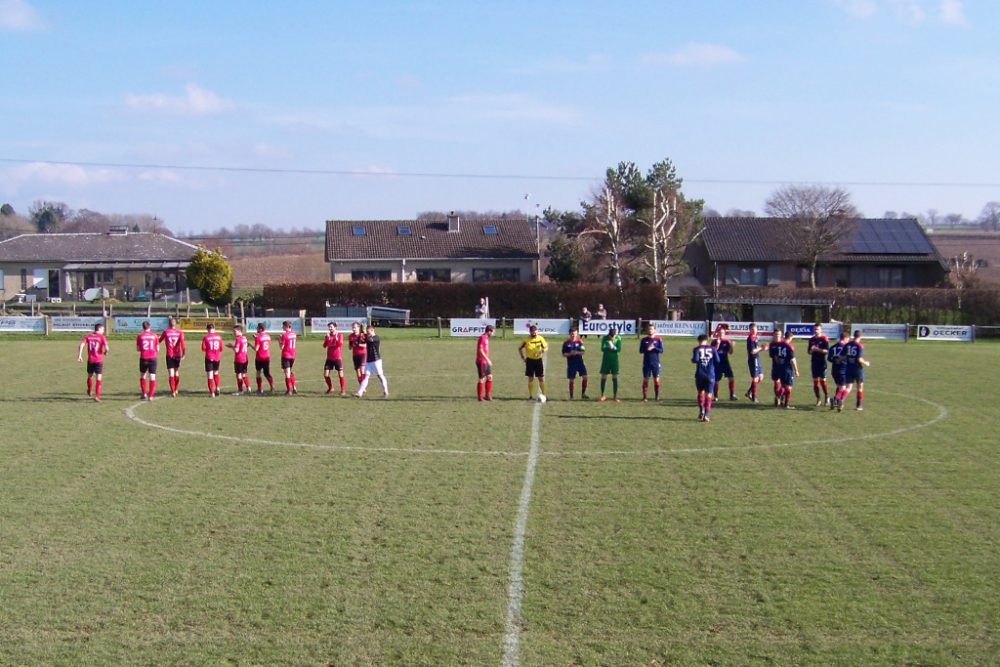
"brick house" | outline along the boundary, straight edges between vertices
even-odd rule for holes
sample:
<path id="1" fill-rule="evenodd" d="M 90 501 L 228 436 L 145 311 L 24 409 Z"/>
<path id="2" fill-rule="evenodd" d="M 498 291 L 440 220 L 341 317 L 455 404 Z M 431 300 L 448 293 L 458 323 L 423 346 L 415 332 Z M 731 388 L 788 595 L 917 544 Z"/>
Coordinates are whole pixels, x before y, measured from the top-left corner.
<path id="1" fill-rule="evenodd" d="M 946 279 L 947 266 L 916 219 L 859 219 L 852 222 L 853 227 L 841 242 L 841 247 L 820 258 L 816 278 L 816 287 L 861 288 L 899 288 L 940 286 Z M 779 218 L 715 217 L 705 219 L 705 228 L 698 242 L 687 248 L 685 258 L 693 274 L 707 289 L 753 287 L 809 287 L 809 268 L 789 247 L 783 230 L 790 222 Z"/>
<path id="2" fill-rule="evenodd" d="M 48 299 L 79 299 L 84 291 L 93 288 L 105 288 L 113 296 L 124 299 L 144 299 L 181 290 L 186 286 L 185 271 L 198 247 L 163 234 L 132 232 L 123 226 L 113 228 L 107 233 L 25 234 L 0 242 L 0 293 L 4 300 L 29 297 L 40 301 Z"/>
<path id="3" fill-rule="evenodd" d="M 331 220 L 326 223 L 326 260 L 330 265 L 330 278 L 336 282 L 359 281 L 417 282 L 537 282 L 539 274 L 540 253 L 534 223 L 526 219 L 496 219 L 462 220 L 455 214 L 442 221 L 402 220 Z"/>

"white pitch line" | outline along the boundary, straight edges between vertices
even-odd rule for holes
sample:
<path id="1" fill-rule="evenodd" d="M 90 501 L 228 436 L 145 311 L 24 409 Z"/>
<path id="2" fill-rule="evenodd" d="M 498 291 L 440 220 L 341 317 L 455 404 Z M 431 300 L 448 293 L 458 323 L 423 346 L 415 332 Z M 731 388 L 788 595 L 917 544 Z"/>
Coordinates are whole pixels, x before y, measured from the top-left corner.
<path id="1" fill-rule="evenodd" d="M 353 451 L 391 453 L 414 454 L 418 455 L 425 454 L 500 456 L 517 457 L 526 456 L 525 452 L 452 450 L 448 449 L 413 449 L 386 447 L 373 447 L 338 445 L 327 445 L 311 443 L 297 443 L 227 435 L 175 428 L 147 421 L 137 416 L 134 410 L 143 403 L 137 403 L 128 407 L 124 412 L 129 419 L 144 426 L 176 434 L 208 438 L 240 443 L 296 448 L 336 451 Z"/>
<path id="2" fill-rule="evenodd" d="M 523 580 L 524 548 L 529 509 L 539 452 L 541 404 L 535 403 L 532 420 L 531 442 L 523 485 L 519 503 L 511 552 L 506 629 L 503 647 L 502 667 L 517 667 L 519 659 L 521 620 L 521 609 L 524 585 Z"/>
<path id="3" fill-rule="evenodd" d="M 939 413 L 928 421 L 888 431 L 847 437 L 809 440 L 781 443 L 774 443 L 736 447 L 714 447 L 646 450 L 633 451 L 623 450 L 584 450 L 560 452 L 546 452 L 545 456 L 649 456 L 696 453 L 737 452 L 786 448 L 817 444 L 838 444 L 893 436 L 929 427 L 948 417 L 949 412 L 946 406 L 922 397 L 892 392 L 882 392 L 920 401 L 937 408 Z"/>

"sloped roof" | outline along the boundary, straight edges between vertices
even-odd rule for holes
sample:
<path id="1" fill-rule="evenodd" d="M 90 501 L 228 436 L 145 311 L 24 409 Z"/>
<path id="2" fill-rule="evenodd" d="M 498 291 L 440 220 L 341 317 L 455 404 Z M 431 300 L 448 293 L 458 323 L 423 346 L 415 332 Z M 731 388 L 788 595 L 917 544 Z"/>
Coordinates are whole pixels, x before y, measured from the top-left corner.
<path id="1" fill-rule="evenodd" d="M 822 258 L 827 262 L 843 262 L 886 263 L 940 261 L 938 254 L 916 219 L 881 219 L 863 218 L 852 221 L 853 228 L 842 240 L 840 249 Z M 715 217 L 705 219 L 705 227 L 702 237 L 711 261 L 751 262 L 791 262 L 797 259 L 789 246 L 785 232 L 789 220 L 777 218 Z"/>
<path id="2" fill-rule="evenodd" d="M 387 220 L 331 220 L 326 223 L 326 261 L 406 259 L 458 259 L 462 258 L 493 259 L 538 259 L 539 255 L 534 234 L 534 225 L 526 219 L 459 220 L 459 231 L 449 233 L 447 221 Z M 496 234 L 486 234 L 484 227 L 495 227 Z M 355 227 L 365 229 L 363 234 L 352 233 Z M 410 234 L 400 234 L 400 228 L 409 228 Z"/>
<path id="3" fill-rule="evenodd" d="M 0 242 L 0 262 L 187 262 L 197 250 L 197 246 L 161 234 L 136 232 L 125 235 L 110 235 L 105 233 L 25 234 Z"/>

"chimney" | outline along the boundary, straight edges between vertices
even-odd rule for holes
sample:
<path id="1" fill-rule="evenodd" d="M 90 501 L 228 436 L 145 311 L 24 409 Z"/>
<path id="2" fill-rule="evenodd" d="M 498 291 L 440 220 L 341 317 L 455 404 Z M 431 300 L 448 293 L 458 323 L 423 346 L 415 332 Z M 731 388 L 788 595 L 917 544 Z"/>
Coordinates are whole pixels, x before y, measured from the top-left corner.
<path id="1" fill-rule="evenodd" d="M 447 216 L 448 226 L 448 232 L 460 232 L 460 219 L 458 215 L 455 211 L 451 211 Z"/>

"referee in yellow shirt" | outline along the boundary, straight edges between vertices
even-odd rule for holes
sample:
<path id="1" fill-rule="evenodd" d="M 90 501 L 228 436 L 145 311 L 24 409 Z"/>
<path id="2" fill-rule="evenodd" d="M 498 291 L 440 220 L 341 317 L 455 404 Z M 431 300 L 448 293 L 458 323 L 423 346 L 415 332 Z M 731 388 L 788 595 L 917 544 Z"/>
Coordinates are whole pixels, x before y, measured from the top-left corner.
<path id="1" fill-rule="evenodd" d="M 529 400 L 534 399 L 535 395 L 534 386 L 535 379 L 537 376 L 540 394 L 545 394 L 544 370 L 543 358 L 548 349 L 546 340 L 538 333 L 537 326 L 533 324 L 529 326 L 529 335 L 523 339 L 519 347 L 520 358 L 525 361 L 525 374 L 528 379 Z"/>

